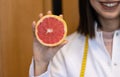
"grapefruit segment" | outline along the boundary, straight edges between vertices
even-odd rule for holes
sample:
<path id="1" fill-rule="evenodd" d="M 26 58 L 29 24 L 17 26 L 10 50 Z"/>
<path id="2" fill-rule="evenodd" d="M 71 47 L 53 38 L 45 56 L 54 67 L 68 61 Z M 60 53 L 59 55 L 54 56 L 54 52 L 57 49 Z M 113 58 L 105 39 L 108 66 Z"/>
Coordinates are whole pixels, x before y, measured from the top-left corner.
<path id="1" fill-rule="evenodd" d="M 56 15 L 46 15 L 42 17 L 37 23 L 35 29 L 35 34 L 37 39 L 42 45 L 49 46 L 56 46 L 62 43 L 67 35 L 67 25 L 65 21 L 60 17 Z"/>

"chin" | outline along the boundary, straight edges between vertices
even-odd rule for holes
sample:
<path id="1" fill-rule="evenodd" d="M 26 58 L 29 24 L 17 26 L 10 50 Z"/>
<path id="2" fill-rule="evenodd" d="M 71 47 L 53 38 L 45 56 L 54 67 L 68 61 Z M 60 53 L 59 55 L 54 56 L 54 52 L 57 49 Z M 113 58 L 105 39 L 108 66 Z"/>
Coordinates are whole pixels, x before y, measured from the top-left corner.
<path id="1" fill-rule="evenodd" d="M 105 19 L 111 19 L 109 20 L 116 19 L 120 18 L 120 13 L 118 14 L 119 13 L 114 14 L 116 13 L 109 13 L 105 14 L 105 12 L 101 17 Z"/>

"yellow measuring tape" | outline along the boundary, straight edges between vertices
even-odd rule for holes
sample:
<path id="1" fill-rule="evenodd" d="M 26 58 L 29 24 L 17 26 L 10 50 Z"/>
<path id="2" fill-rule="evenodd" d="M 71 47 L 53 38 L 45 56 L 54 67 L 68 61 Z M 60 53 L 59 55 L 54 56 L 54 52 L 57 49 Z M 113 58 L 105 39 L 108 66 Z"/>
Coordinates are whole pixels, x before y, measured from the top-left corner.
<path id="1" fill-rule="evenodd" d="M 87 61 L 88 49 L 88 37 L 89 39 L 88 34 L 85 39 L 84 52 L 82 62 L 81 68 L 80 77 L 84 77 L 85 76 L 85 72 Z"/>

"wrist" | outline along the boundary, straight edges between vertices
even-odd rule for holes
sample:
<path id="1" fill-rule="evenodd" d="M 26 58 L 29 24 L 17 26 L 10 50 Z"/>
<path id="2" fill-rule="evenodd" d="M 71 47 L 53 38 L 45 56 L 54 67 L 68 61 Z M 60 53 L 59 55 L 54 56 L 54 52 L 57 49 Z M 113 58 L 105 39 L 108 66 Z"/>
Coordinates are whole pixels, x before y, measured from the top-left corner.
<path id="1" fill-rule="evenodd" d="M 43 73 L 47 71 L 48 66 L 49 62 L 39 61 L 35 61 L 34 59 L 34 71 L 35 69 L 34 74 L 36 76 L 41 75 Z"/>

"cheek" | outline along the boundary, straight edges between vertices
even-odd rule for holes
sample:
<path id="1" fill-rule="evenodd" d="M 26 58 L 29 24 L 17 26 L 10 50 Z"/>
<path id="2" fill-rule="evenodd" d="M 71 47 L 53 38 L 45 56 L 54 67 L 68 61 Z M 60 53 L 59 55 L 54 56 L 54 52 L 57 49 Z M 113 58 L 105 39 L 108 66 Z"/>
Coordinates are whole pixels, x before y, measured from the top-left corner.
<path id="1" fill-rule="evenodd" d="M 93 9 L 98 13 L 100 12 L 100 7 L 101 7 L 97 0 L 90 0 L 90 3 Z"/>
<path id="2" fill-rule="evenodd" d="M 89 0 L 89 1 L 92 7 L 93 5 L 93 7 L 98 5 L 95 5 L 99 2 L 96 0 Z"/>

